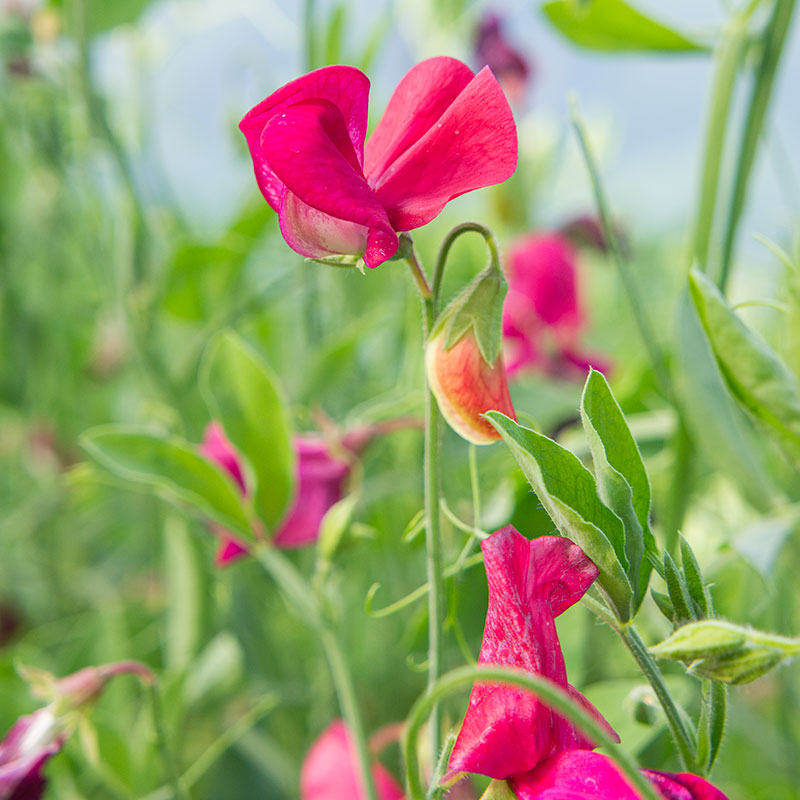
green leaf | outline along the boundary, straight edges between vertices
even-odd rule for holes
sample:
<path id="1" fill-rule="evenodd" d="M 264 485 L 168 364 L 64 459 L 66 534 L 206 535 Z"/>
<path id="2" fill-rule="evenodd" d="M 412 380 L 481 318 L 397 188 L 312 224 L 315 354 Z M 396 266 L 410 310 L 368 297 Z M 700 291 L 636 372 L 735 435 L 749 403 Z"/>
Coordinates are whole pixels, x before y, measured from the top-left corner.
<path id="1" fill-rule="evenodd" d="M 599 569 L 598 582 L 609 598 L 621 620 L 628 620 L 631 612 L 632 589 L 626 574 L 628 565 L 625 549 L 623 522 L 600 500 L 594 478 L 575 455 L 545 436 L 524 427 L 497 411 L 490 411 L 485 415 L 502 436 L 545 509 L 562 535 L 578 544 Z"/>
<path id="2" fill-rule="evenodd" d="M 800 462 L 800 386 L 797 379 L 767 343 L 748 329 L 729 306 L 714 284 L 700 272 L 693 270 L 689 279 L 691 295 L 721 371 L 732 394 L 772 435 L 788 456 L 796 462 Z"/>
<path id="3" fill-rule="evenodd" d="M 81 444 L 88 454 L 115 475 L 152 487 L 171 501 L 188 506 L 247 538 L 253 536 L 239 493 L 231 480 L 217 467 L 201 456 L 191 444 L 177 437 L 156 435 L 143 429 L 116 425 L 109 425 L 91 429 L 81 436 Z"/>
<path id="4" fill-rule="evenodd" d="M 201 387 L 212 413 L 222 425 L 228 438 L 246 462 L 248 486 L 252 487 L 254 510 L 269 531 L 273 531 L 282 518 L 291 498 L 293 489 L 294 459 L 288 413 L 277 380 L 260 357 L 239 337 L 231 331 L 223 331 L 213 339 L 203 357 L 200 372 Z"/>
<path id="5" fill-rule="evenodd" d="M 679 625 L 696 619 L 690 595 L 684 579 L 669 553 L 665 551 L 664 556 L 665 579 L 671 603 L 675 612 L 674 622 Z"/>
<path id="6" fill-rule="evenodd" d="M 705 456 L 715 468 L 734 479 L 753 505 L 763 511 L 768 510 L 773 491 L 764 464 L 762 452 L 753 429 L 727 388 L 695 309 L 686 291 L 678 302 L 675 324 L 676 344 L 675 385 L 683 415 L 695 441 Z"/>
<path id="7" fill-rule="evenodd" d="M 703 616 L 709 616 L 711 609 L 711 604 L 708 590 L 703 580 L 699 565 L 691 548 L 686 539 L 681 536 L 680 541 L 681 562 L 686 585 L 689 595 Z"/>
<path id="8" fill-rule="evenodd" d="M 741 531 L 731 543 L 733 548 L 757 570 L 765 580 L 769 579 L 772 575 L 779 553 L 800 522 L 800 510 L 794 507 L 783 514 L 778 516 L 763 518 Z"/>
<path id="9" fill-rule="evenodd" d="M 628 576 L 632 586 L 637 586 L 637 605 L 645 595 L 651 567 L 647 561 L 641 567 L 645 549 L 657 556 L 657 549 L 649 524 L 651 497 L 650 485 L 641 455 L 623 414 L 603 374 L 592 369 L 587 379 L 581 402 L 581 418 L 590 445 L 599 494 L 604 503 L 623 521 L 625 532 L 625 550 L 629 565 Z"/>
<path id="10" fill-rule="evenodd" d="M 591 0 L 578 6 L 573 0 L 553 0 L 542 5 L 543 11 L 553 25 L 564 35 L 576 44 L 589 49 L 605 51 L 638 51 L 689 52 L 708 51 L 708 47 L 692 40 L 662 24 L 651 19 L 621 0 Z"/>

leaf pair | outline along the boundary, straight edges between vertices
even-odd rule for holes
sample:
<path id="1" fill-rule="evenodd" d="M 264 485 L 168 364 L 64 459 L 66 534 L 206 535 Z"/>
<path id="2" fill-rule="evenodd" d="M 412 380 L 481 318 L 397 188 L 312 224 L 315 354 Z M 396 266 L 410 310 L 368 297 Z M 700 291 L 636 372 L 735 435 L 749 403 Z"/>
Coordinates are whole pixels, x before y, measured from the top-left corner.
<path id="1" fill-rule="evenodd" d="M 257 354 L 234 333 L 226 331 L 217 335 L 206 351 L 201 367 L 201 386 L 212 416 L 220 422 L 243 462 L 249 494 L 245 499 L 228 475 L 201 455 L 196 446 L 175 436 L 157 434 L 140 428 L 118 425 L 101 426 L 85 433 L 81 441 L 87 452 L 113 474 L 154 488 L 168 500 L 194 509 L 247 539 L 253 539 L 253 516 L 269 533 L 280 521 L 292 497 L 294 468 L 290 426 L 286 406 L 276 379 Z"/>
<path id="2" fill-rule="evenodd" d="M 649 558 L 655 558 L 656 546 L 649 526 L 650 486 L 641 456 L 623 414 L 602 374 L 592 369 L 587 380 L 582 399 L 581 418 L 589 440 L 595 471 L 594 476 L 573 453 L 545 436 L 522 426 L 495 410 L 486 415 L 504 439 L 545 509 L 562 535 L 577 543 L 599 569 L 598 583 L 622 621 L 629 620 L 646 592 L 650 570 Z"/>

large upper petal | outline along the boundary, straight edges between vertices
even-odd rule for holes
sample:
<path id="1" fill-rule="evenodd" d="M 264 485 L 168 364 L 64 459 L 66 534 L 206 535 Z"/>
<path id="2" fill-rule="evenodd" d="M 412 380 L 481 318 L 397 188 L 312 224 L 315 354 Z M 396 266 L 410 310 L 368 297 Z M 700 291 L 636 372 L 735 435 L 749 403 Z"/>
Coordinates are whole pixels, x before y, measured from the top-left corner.
<path id="1" fill-rule="evenodd" d="M 302 254 L 316 256 L 315 247 L 327 252 L 337 252 L 336 248 L 353 241 L 353 230 L 339 223 L 353 223 L 366 229 L 366 260 L 369 266 L 375 266 L 393 255 L 397 248 L 397 237 L 380 202 L 366 181 L 359 165 L 359 159 L 348 136 L 344 118 L 338 108 L 329 101 L 313 99 L 299 102 L 273 115 L 263 128 L 260 142 L 262 151 L 274 173 L 284 186 L 279 212 L 282 232 L 291 245 L 295 239 L 303 243 Z M 316 219 L 305 206 L 324 215 Z"/>
<path id="2" fill-rule="evenodd" d="M 336 65 L 324 67 L 301 77 L 283 86 L 249 111 L 239 125 L 247 141 L 253 161 L 256 178 L 261 191 L 274 210 L 279 211 L 283 185 L 270 166 L 261 147 L 261 136 L 265 125 L 277 112 L 304 100 L 317 99 L 329 101 L 339 109 L 359 164 L 362 163 L 367 121 L 368 101 L 370 82 L 360 70 L 347 66 Z"/>
<path id="3" fill-rule="evenodd" d="M 343 721 L 337 719 L 320 736 L 313 745 L 306 757 L 301 770 L 300 781 L 300 800 L 366 800 L 366 792 L 360 783 L 355 749 L 349 732 Z M 372 769 L 378 800 L 401 800 L 403 792 L 389 772 L 381 764 L 374 764 Z"/>
<path id="4" fill-rule="evenodd" d="M 555 626 L 555 618 L 581 598 L 597 575 L 597 569 L 576 544 L 559 537 L 542 537 L 528 541 L 512 527 L 507 525 L 482 543 L 489 590 L 489 604 L 479 663 L 509 666 L 544 676 L 563 688 L 568 689 L 565 665 Z M 450 760 L 450 770 L 474 772 L 501 779 L 530 770 L 544 759 L 562 750 L 590 746 L 568 722 L 552 712 L 530 692 L 506 685 L 477 683 L 472 691 L 467 712 Z M 589 710 L 591 705 L 569 686 L 570 691 Z"/>
<path id="5" fill-rule="evenodd" d="M 401 154 L 378 173 L 368 168 L 367 174 L 396 231 L 411 230 L 427 223 L 436 217 L 450 200 L 466 192 L 504 181 L 513 174 L 517 163 L 517 136 L 513 115 L 501 88 L 489 69 L 484 67 L 461 91 L 423 135 L 404 149 Z M 373 154 L 371 147 L 368 152 L 370 165 L 382 163 L 379 152 Z"/>
<path id="6" fill-rule="evenodd" d="M 474 77 L 474 73 L 463 63 L 451 57 L 434 57 L 421 62 L 413 67 L 398 84 L 381 119 L 366 144 L 364 170 L 371 183 L 379 183 L 386 169 L 427 132 L 442 116 L 447 109 Z"/>

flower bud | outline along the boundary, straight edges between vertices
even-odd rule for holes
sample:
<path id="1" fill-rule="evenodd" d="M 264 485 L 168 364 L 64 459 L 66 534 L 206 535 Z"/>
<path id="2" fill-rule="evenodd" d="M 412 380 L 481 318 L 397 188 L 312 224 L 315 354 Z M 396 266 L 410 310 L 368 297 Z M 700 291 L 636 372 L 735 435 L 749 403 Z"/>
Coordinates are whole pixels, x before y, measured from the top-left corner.
<path id="1" fill-rule="evenodd" d="M 492 443 L 501 438 L 496 429 L 481 415 L 490 410 L 497 410 L 516 420 L 509 393 L 502 355 L 491 365 L 484 359 L 478 346 L 474 335 L 470 330 L 449 349 L 444 346 L 444 338 L 442 334 L 431 339 L 426 348 L 426 369 L 430 387 L 436 397 L 440 411 L 450 426 L 467 441 L 480 445 Z"/>
<path id="2" fill-rule="evenodd" d="M 691 623 L 680 628 L 658 645 L 650 649 L 655 656 L 686 662 L 690 672 L 712 680 L 730 684 L 742 684 L 752 682 L 780 664 L 800 653 L 800 641 L 775 634 L 767 633 L 716 619 Z"/>
<path id="3" fill-rule="evenodd" d="M 511 789 L 507 782 L 503 780 L 492 780 L 481 797 L 481 800 L 516 800 L 516 796 Z"/>
<path id="4" fill-rule="evenodd" d="M 502 353 L 501 313 L 507 285 L 498 264 L 494 260 L 444 310 L 426 346 L 425 366 L 429 385 L 448 424 L 465 439 L 475 444 L 491 444 L 501 436 L 482 415 L 491 410 L 496 410 L 516 420 L 509 393 Z"/>

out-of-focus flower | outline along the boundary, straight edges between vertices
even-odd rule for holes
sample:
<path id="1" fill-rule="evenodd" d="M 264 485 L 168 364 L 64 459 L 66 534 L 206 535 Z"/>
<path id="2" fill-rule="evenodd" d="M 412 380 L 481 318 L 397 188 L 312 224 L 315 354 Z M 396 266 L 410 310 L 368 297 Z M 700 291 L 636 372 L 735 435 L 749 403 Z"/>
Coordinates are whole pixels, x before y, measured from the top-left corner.
<path id="1" fill-rule="evenodd" d="M 510 249 L 508 276 L 509 288 L 503 311 L 503 334 L 506 348 L 509 374 L 513 375 L 525 368 L 541 369 L 552 374 L 563 375 L 578 370 L 583 374 L 591 367 L 606 373 L 610 369 L 605 359 L 582 351 L 578 339 L 585 317 L 579 297 L 575 249 L 563 235 L 556 233 L 530 234 L 516 241 Z"/>
<path id="2" fill-rule="evenodd" d="M 361 784 L 356 753 L 349 731 L 342 720 L 336 720 L 322 733 L 309 750 L 302 766 L 300 780 L 300 800 L 366 800 L 366 792 Z M 397 782 L 383 766 L 376 762 L 372 769 L 378 800 L 401 800 L 403 793 Z"/>
<path id="3" fill-rule="evenodd" d="M 57 679 L 48 673 L 30 668 L 21 669 L 23 676 L 32 683 L 34 694 L 48 698 L 50 703 L 31 714 L 19 718 L 0 743 L 0 800 L 38 800 L 44 792 L 45 779 L 41 772 L 48 759 L 59 751 L 75 726 L 78 712 L 84 711 L 99 695 L 112 677 L 122 674 L 134 674 L 147 684 L 155 678 L 148 668 L 137 662 L 127 661 L 85 668 L 65 678 Z"/>
<path id="4" fill-rule="evenodd" d="M 545 677 L 567 690 L 578 702 L 604 722 L 599 714 L 583 696 L 568 684 L 565 665 L 555 626 L 555 618 L 579 600 L 597 576 L 598 570 L 578 546 L 564 538 L 547 536 L 528 541 L 512 527 L 507 525 L 482 542 L 489 592 L 489 602 L 482 646 L 478 663 L 513 667 Z M 449 766 L 452 772 L 474 772 L 502 780 L 529 771 L 546 759 L 561 751 L 594 747 L 569 722 L 553 712 L 531 692 L 509 685 L 477 683 L 472 690 L 466 715 L 451 755 Z"/>
<path id="5" fill-rule="evenodd" d="M 375 267 L 392 257 L 398 249 L 398 232 L 412 230 L 433 220 L 450 200 L 469 191 L 502 182 L 512 174 L 517 164 L 516 126 L 507 101 L 491 70 L 485 69 L 475 76 L 465 64 L 449 57 L 430 58 L 413 67 L 398 85 L 379 124 L 365 146 L 369 80 L 360 70 L 346 66 L 329 66 L 307 74 L 282 87 L 248 112 L 240 124 L 252 155 L 257 182 L 268 203 L 278 212 L 282 234 L 291 248 L 305 257 L 362 256 L 367 266 Z"/>
<path id="6" fill-rule="evenodd" d="M 476 31 L 475 48 L 475 61 L 480 66 L 488 66 L 514 104 L 519 104 L 524 97 L 532 71 L 530 64 L 523 54 L 511 44 L 503 33 L 501 19 L 496 13 L 488 12 L 483 17 Z"/>
<path id="7" fill-rule="evenodd" d="M 444 330 L 433 337 L 426 346 L 426 371 L 430 387 L 436 398 L 440 410 L 449 425 L 466 440 L 478 445 L 491 444 L 501 437 L 492 425 L 481 415 L 490 410 L 497 410 L 516 420 L 509 392 L 502 354 L 492 364 L 486 361 L 478 345 L 474 332 L 470 329 L 450 348 L 446 349 Z"/>
<path id="8" fill-rule="evenodd" d="M 573 750 L 560 753 L 545 761 L 529 773 L 516 776 L 508 782 L 518 800 L 550 800 L 563 797 L 572 800 L 638 800 L 639 794 L 633 789 L 612 760 L 604 755 L 584 750 Z M 688 773 L 674 774 L 642 770 L 666 800 L 727 800 L 724 794 L 702 778 Z"/>
<path id="9" fill-rule="evenodd" d="M 344 486 L 352 465 L 351 459 L 377 434 L 400 427 L 416 426 L 416 420 L 403 419 L 369 427 L 356 428 L 342 435 L 338 443 L 340 452 L 334 453 L 327 439 L 313 435 L 295 436 L 294 443 L 296 462 L 296 483 L 294 499 L 272 538 L 273 545 L 283 549 L 299 548 L 315 542 L 318 536 L 321 522 L 329 509 L 343 497 Z M 239 457 L 219 423 L 211 422 L 206 429 L 201 451 L 206 457 L 220 466 L 232 477 L 243 494 L 247 494 L 248 490 Z M 247 553 L 247 548 L 225 529 L 215 524 L 211 528 L 222 539 L 214 561 L 219 566 L 223 566 Z"/>

